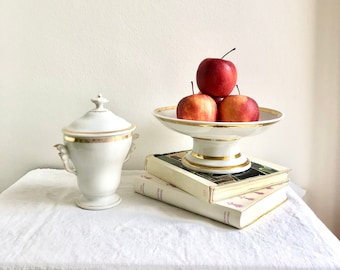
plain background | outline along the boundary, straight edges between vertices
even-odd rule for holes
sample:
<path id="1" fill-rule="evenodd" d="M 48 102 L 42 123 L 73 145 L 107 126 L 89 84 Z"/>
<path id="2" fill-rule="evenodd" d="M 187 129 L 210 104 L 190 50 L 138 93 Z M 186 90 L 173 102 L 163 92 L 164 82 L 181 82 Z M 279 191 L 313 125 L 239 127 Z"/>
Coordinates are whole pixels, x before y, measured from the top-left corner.
<path id="1" fill-rule="evenodd" d="M 242 93 L 256 99 L 260 106 L 272 108 L 284 112 L 286 118 L 265 133 L 242 140 L 241 145 L 243 153 L 278 163 L 291 168 L 291 180 L 308 191 L 304 199 L 327 226 L 339 237 L 340 233 L 340 198 L 337 193 L 340 187 L 337 168 L 339 164 L 340 148 L 339 144 L 340 62 L 340 1 L 334 0 L 220 0 L 148 0 L 104 1 L 72 0 L 0 0 L 0 191 L 6 188 L 30 170 L 37 168 L 63 168 L 54 144 L 62 142 L 61 129 L 94 107 L 90 99 L 101 93 L 110 100 L 108 107 L 115 113 L 136 125 L 140 137 L 136 142 L 137 148 L 131 159 L 126 163 L 124 169 L 143 169 L 145 155 L 191 148 L 191 139 L 164 128 L 151 114 L 156 107 L 175 105 L 183 97 L 191 93 L 190 81 L 195 81 L 195 73 L 200 62 L 206 57 L 220 57 L 235 46 L 237 50 L 228 56 L 238 69 L 238 83 Z"/>

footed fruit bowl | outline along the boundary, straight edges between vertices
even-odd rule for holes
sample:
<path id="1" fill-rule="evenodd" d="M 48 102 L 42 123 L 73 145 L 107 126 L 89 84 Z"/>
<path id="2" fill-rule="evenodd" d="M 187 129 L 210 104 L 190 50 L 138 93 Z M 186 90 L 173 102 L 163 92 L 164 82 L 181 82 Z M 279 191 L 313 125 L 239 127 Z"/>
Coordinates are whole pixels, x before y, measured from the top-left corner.
<path id="1" fill-rule="evenodd" d="M 209 122 L 179 119 L 176 116 L 176 106 L 170 106 L 155 109 L 153 113 L 156 118 L 165 126 L 170 129 L 179 133 L 189 136 L 193 138 L 193 146 L 192 150 L 188 152 L 182 160 L 182 164 L 186 167 L 193 170 L 207 173 L 222 174 L 235 173 L 242 172 L 250 168 L 251 162 L 246 156 L 241 153 L 239 143 L 241 138 L 260 134 L 274 124 L 278 122 L 284 117 L 283 113 L 273 109 L 260 107 L 260 114 L 259 121 L 249 122 Z"/>

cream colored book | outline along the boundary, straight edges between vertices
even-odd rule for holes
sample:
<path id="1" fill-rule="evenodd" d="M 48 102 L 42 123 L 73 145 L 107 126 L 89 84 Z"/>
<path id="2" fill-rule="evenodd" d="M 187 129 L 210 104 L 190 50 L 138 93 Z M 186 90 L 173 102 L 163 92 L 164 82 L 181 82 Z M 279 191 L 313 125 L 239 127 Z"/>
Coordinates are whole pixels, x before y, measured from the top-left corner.
<path id="1" fill-rule="evenodd" d="M 276 164 L 253 158 L 251 160 L 251 168 L 244 172 L 232 174 L 213 174 L 197 172 L 184 167 L 181 162 L 181 158 L 188 152 L 181 151 L 179 152 L 160 154 L 152 154 L 147 156 L 145 160 L 145 170 L 149 173 L 181 189 L 202 200 L 212 203 L 246 193 L 277 184 L 288 182 L 288 175 L 289 169 L 285 167 Z"/>
<path id="2" fill-rule="evenodd" d="M 264 215 L 272 210 L 287 200 L 286 191 L 287 184 L 285 183 L 272 186 L 252 192 L 224 200 L 220 201 L 215 204 L 210 204 L 195 197 L 148 173 L 135 176 L 134 183 L 134 190 L 138 193 L 157 200 L 183 209 L 229 225 L 240 229 L 254 222 Z"/>

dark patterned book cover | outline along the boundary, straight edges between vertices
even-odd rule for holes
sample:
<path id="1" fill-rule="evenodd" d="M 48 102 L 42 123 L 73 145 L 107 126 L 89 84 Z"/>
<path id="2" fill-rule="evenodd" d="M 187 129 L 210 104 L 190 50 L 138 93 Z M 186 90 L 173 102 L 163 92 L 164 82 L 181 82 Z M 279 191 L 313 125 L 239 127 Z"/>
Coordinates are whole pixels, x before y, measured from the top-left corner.
<path id="1" fill-rule="evenodd" d="M 178 152 L 175 152 L 163 154 L 155 154 L 154 156 L 173 165 L 199 176 L 212 182 L 216 184 L 224 184 L 232 182 L 238 182 L 242 180 L 263 175 L 266 175 L 278 172 L 278 171 L 274 169 L 255 162 L 251 162 L 251 167 L 246 171 L 238 173 L 230 174 L 216 174 L 199 172 L 189 169 L 182 165 L 181 160 L 188 151 L 182 151 Z"/>

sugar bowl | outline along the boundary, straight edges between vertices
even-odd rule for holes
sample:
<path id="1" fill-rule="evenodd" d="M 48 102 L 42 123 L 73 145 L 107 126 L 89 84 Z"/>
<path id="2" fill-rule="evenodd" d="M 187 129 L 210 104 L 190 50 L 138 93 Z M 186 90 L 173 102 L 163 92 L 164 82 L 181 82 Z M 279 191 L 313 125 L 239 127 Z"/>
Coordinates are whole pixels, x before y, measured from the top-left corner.
<path id="1" fill-rule="evenodd" d="M 55 145 L 59 152 L 60 157 L 66 170 L 76 175 L 78 186 L 81 192 L 81 195 L 76 202 L 79 207 L 90 210 L 96 210 L 107 209 L 118 205 L 121 201 L 121 197 L 115 192 L 120 183 L 122 169 L 124 162 L 128 160 L 135 147 L 133 141 L 139 136 L 133 133 L 136 127 L 104 107 L 108 100 L 100 94 L 91 100 L 95 104 L 95 108 L 86 113 L 84 116 L 74 121 L 68 126 L 62 129 L 64 143 Z"/>

